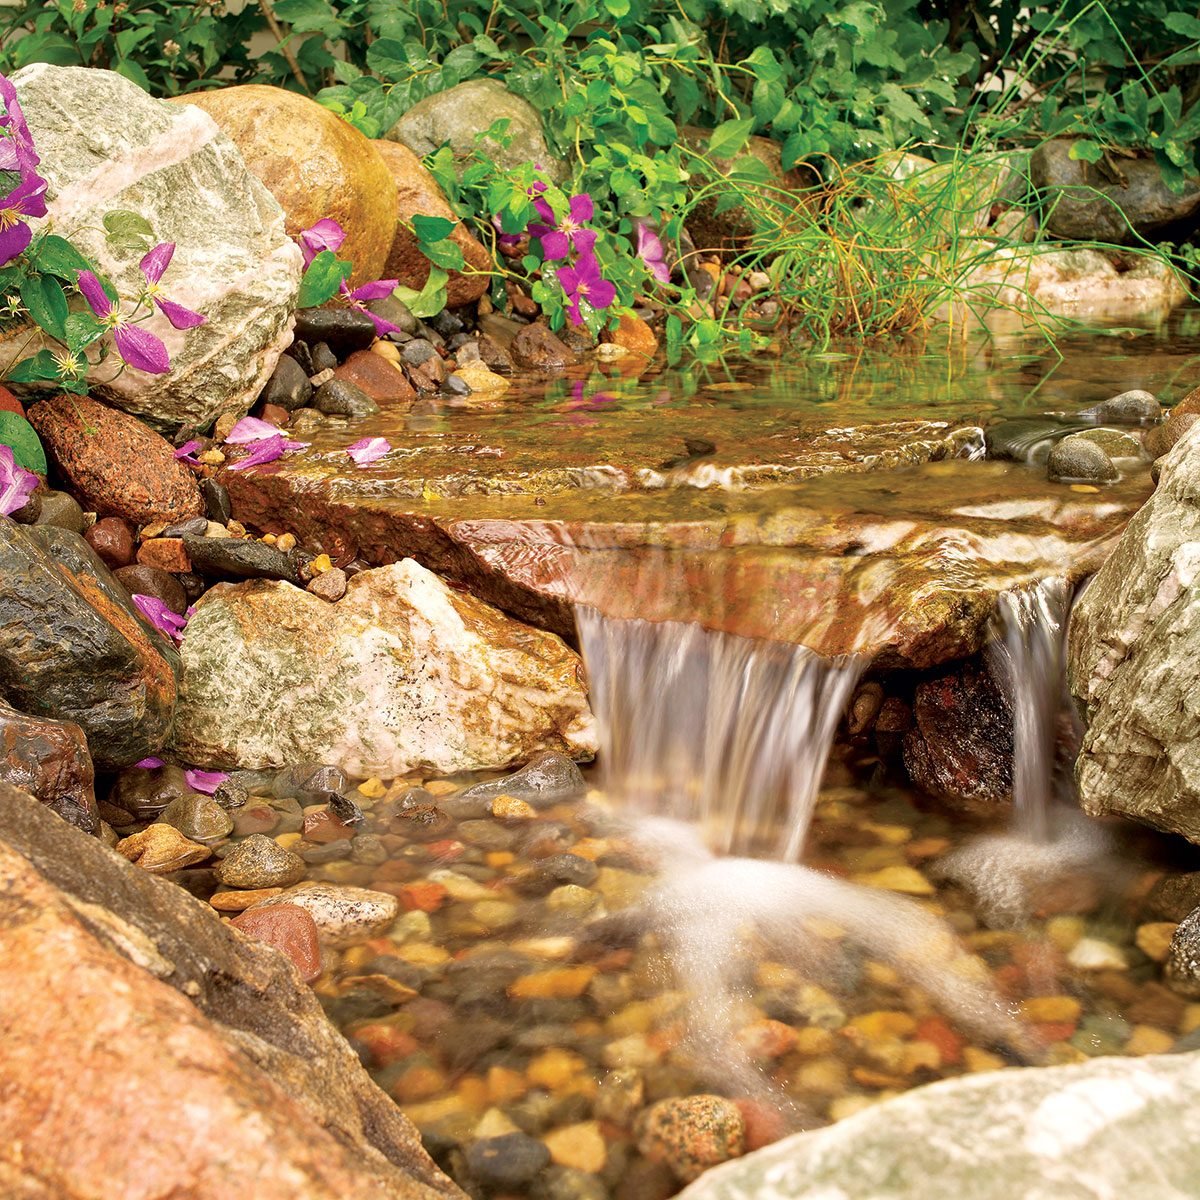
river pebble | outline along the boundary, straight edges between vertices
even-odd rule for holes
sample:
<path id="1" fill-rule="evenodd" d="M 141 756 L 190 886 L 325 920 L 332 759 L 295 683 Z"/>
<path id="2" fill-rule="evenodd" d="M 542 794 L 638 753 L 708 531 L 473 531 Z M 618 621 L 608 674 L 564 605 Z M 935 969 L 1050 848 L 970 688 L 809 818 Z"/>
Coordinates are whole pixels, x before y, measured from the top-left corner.
<path id="1" fill-rule="evenodd" d="M 236 844 L 214 870 L 218 881 L 228 887 L 249 889 L 280 886 L 285 887 L 298 882 L 306 873 L 306 865 L 300 857 L 263 834 L 254 833 Z"/>
<path id="2" fill-rule="evenodd" d="M 280 904 L 293 904 L 305 909 L 315 921 L 322 943 L 331 947 L 347 946 L 385 931 L 399 913 L 399 901 L 389 894 L 358 887 L 322 883 L 309 884 L 288 889 L 257 906 L 253 911 Z M 409 962 L 419 961 L 421 955 L 415 955 L 411 947 L 405 956 Z M 441 958 L 445 952 L 431 954 L 423 957 Z M 430 951 L 440 951 L 439 947 L 430 947 Z"/>

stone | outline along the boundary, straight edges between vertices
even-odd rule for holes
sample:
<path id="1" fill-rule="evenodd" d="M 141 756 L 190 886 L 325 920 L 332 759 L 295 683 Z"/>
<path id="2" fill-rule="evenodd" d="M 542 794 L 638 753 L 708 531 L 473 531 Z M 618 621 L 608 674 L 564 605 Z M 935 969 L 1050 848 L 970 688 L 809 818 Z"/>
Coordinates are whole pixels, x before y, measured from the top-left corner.
<path id="1" fill-rule="evenodd" d="M 343 597 L 348 585 L 348 579 L 346 573 L 339 568 L 333 568 L 316 576 L 306 587 L 306 591 L 330 603 L 335 603 Z"/>
<path id="2" fill-rule="evenodd" d="M 184 698 L 175 723 L 174 748 L 184 760 L 224 766 L 266 767 L 311 760 L 333 763 L 357 778 L 392 778 L 415 771 L 442 773 L 508 766 L 549 748 L 585 759 L 595 753 L 595 732 L 580 676 L 580 660 L 556 636 L 529 629 L 470 596 L 454 591 L 410 559 L 391 566 L 358 573 L 349 581 L 345 597 L 334 605 L 284 583 L 253 583 L 213 589 L 198 602 L 184 641 Z"/>
<path id="3" fill-rule="evenodd" d="M 386 163 L 397 187 L 398 207 L 394 238 L 381 274 L 383 278 L 397 278 L 401 285 L 419 291 L 428 279 L 430 266 L 411 227 L 413 215 L 421 215 L 451 220 L 455 224 L 448 240 L 461 250 L 468 273 L 450 270 L 446 285 L 446 305 L 452 309 L 473 303 L 489 289 L 493 265 L 489 253 L 458 218 L 436 181 L 413 150 L 398 140 L 380 140 L 373 143 Z"/>
<path id="4" fill-rule="evenodd" d="M 1192 216 L 1200 207 L 1200 189 L 1192 182 L 1178 193 L 1168 187 L 1155 158 L 1122 158 L 1090 163 L 1070 157 L 1074 142 L 1071 138 L 1055 138 L 1041 143 L 1030 158 L 1032 185 L 1039 190 L 1047 212 L 1046 229 L 1055 236 L 1075 240 L 1122 244 L 1138 243 L 1145 239 L 1158 240 L 1154 235 Z"/>
<path id="5" fill-rule="evenodd" d="M 745 1122 L 737 1104 L 723 1097 L 703 1094 L 659 1101 L 644 1112 L 637 1125 L 637 1145 L 642 1154 L 652 1161 L 665 1163 L 681 1181 L 690 1182 L 718 1164 L 739 1156 L 744 1152 Z"/>
<path id="6" fill-rule="evenodd" d="M 288 340 L 302 262 L 299 250 L 286 235 L 279 206 L 251 174 L 234 144 L 200 110 L 151 99 L 138 85 L 111 71 L 36 63 L 12 76 L 48 179 L 46 221 L 58 230 L 69 230 L 74 244 L 124 296 L 136 296 L 146 284 L 138 265 L 146 244 L 110 242 L 103 220 L 110 212 L 131 211 L 152 226 L 155 241 L 176 244 L 162 287 L 171 299 L 206 316 L 206 324 L 179 332 L 157 311 L 140 327 L 163 339 L 171 358 L 170 371 L 158 376 L 131 369 L 114 373 L 111 357 L 88 373 L 93 394 L 160 427 L 205 426 L 223 412 L 246 413 L 260 392 Z M 0 348 L 0 364 L 6 372 L 15 353 L 23 357 L 39 347 L 21 339 Z M 92 138 L 79 138 L 78 113 L 91 113 Z"/>
<path id="7" fill-rule="evenodd" d="M 1121 424 L 1138 425 L 1155 423 L 1161 419 L 1162 407 L 1156 396 L 1145 390 L 1136 389 L 1123 392 L 1083 411 L 1078 415 L 1094 420 L 1100 424 Z"/>
<path id="8" fill-rule="evenodd" d="M 511 352 L 514 363 L 519 367 L 539 371 L 560 371 L 576 362 L 576 355 L 544 324 L 537 322 L 523 327 L 512 340 Z"/>
<path id="9" fill-rule="evenodd" d="M 65 820 L 89 834 L 99 834 L 100 820 L 94 792 L 94 770 L 83 731 L 74 723 L 26 715 L 0 700 L 0 781 L 29 793 Z"/>
<path id="10" fill-rule="evenodd" d="M 550 1163 L 550 1151 L 542 1142 L 523 1133 L 514 1132 L 492 1137 L 483 1137 L 473 1142 L 466 1150 L 466 1161 L 472 1177 L 485 1187 L 503 1191 L 522 1187 L 531 1181 Z"/>
<path id="11" fill-rule="evenodd" d="M 116 852 L 146 871 L 156 874 L 168 874 L 208 859 L 211 853 L 208 847 L 192 841 L 171 825 L 161 824 L 152 824 L 145 829 L 118 842 L 115 848 Z"/>
<path id="12" fill-rule="evenodd" d="M 88 507 L 98 513 L 123 518 L 134 524 L 174 521 L 204 511 L 197 483 L 188 468 L 175 458 L 170 443 L 134 417 L 85 397 L 63 395 L 34 404 L 29 411 L 29 420 L 41 438 L 50 461 Z"/>
<path id="13" fill-rule="evenodd" d="M 131 767 L 119 772 L 110 795 L 110 803 L 129 813 L 133 820 L 154 821 L 172 801 L 191 793 L 192 789 L 182 769 L 170 763 L 156 768 Z"/>
<path id="14" fill-rule="evenodd" d="M 506 795 L 526 801 L 536 809 L 547 809 L 559 803 L 581 797 L 586 790 L 586 783 L 580 770 L 572 759 L 557 751 L 546 751 L 533 758 L 519 770 L 505 777 L 473 785 L 463 791 L 454 799 L 460 804 L 491 800 Z"/>
<path id="15" fill-rule="evenodd" d="M 989 806 L 1006 802 L 1012 791 L 1013 717 L 1007 700 L 987 670 L 971 664 L 917 684 L 912 702 L 915 725 L 903 738 L 904 764 L 913 782 L 929 794 L 970 806 Z"/>
<path id="16" fill-rule="evenodd" d="M 139 564 L 121 568 L 114 572 L 114 577 L 130 596 L 134 594 L 148 595 L 162 601 L 172 611 L 180 615 L 185 613 L 188 602 L 183 586 L 169 573 L 154 567 Z"/>
<path id="17" fill-rule="evenodd" d="M 385 407 L 411 404 L 416 399 L 416 392 L 402 372 L 378 354 L 368 351 L 356 351 L 340 366 L 335 369 L 334 380 L 320 388 L 323 393 L 335 382 L 342 382 L 358 389 L 377 405 Z M 315 407 L 324 412 L 334 411 L 316 402 Z M 358 412 L 347 415 L 366 415 Z"/>
<path id="18" fill-rule="evenodd" d="M 511 170 L 529 163 L 541 164 L 547 179 L 557 182 L 565 176 L 565 168 L 549 151 L 538 112 L 532 105 L 512 93 L 496 80 L 482 79 L 462 83 L 429 96 L 412 106 L 386 134 L 388 140 L 402 143 L 422 159 L 447 143 L 458 159 L 466 158 L 475 150 L 478 137 L 500 120 L 507 120 L 507 147 L 488 139 L 481 139 L 478 147 L 488 160 L 505 170 Z"/>
<path id="19" fill-rule="evenodd" d="M 104 517 L 84 531 L 84 539 L 97 555 L 110 569 L 114 570 L 132 564 L 134 555 L 132 533 L 125 521 L 116 517 Z"/>
<path id="20" fill-rule="evenodd" d="M 322 962 L 317 927 L 310 913 L 297 905 L 281 904 L 273 907 L 242 912 L 231 920 L 231 925 L 247 936 L 278 949 L 294 964 L 305 983 L 311 983 L 322 974 Z"/>
<path id="21" fill-rule="evenodd" d="M 24 712 L 76 724 L 84 731 L 95 765 L 103 768 L 124 767 L 161 749 L 171 725 L 176 699 L 178 660 L 173 646 L 141 618 L 126 592 L 80 536 L 54 527 L 27 527 L 0 521 L 0 687 L 7 699 Z"/>
<path id="22" fill-rule="evenodd" d="M 379 405 L 360 387 L 343 379 L 331 378 L 318 388 L 312 400 L 312 406 L 324 414 L 357 418 L 366 417 L 379 411 Z"/>
<path id="23" fill-rule="evenodd" d="M 1117 470 L 1108 454 L 1093 442 L 1076 437 L 1063 439 L 1052 448 L 1047 459 L 1048 476 L 1052 481 L 1094 483 L 1111 481 L 1119 477 Z"/>
<path id="24" fill-rule="evenodd" d="M 1200 999 L 1200 908 L 1196 908 L 1181 921 L 1172 935 L 1164 970 L 1164 978 L 1172 990 L 1190 999 Z"/>
<path id="25" fill-rule="evenodd" d="M 296 360 L 289 355 L 282 355 L 277 363 L 260 397 L 261 403 L 277 406 L 289 412 L 307 405 L 312 395 L 313 389 L 307 374 Z"/>
<path id="26" fill-rule="evenodd" d="M 181 538 L 173 537 L 143 539 L 138 549 L 138 561 L 140 565 L 172 574 L 186 574 L 194 568 Z"/>
<path id="27" fill-rule="evenodd" d="M 228 836 L 233 831 L 233 822 L 225 810 L 211 797 L 197 793 L 190 793 L 173 800 L 164 808 L 158 820 L 177 829 L 192 841 L 205 845 L 210 845 Z"/>
<path id="28" fill-rule="evenodd" d="M 306 873 L 306 866 L 301 858 L 266 835 L 255 833 L 233 845 L 229 853 L 217 865 L 214 872 L 218 881 L 227 887 L 252 889 L 268 887 L 287 887 L 298 882 Z"/>
<path id="29" fill-rule="evenodd" d="M 597 1176 L 604 1169 L 608 1158 L 606 1143 L 597 1121 L 582 1122 L 550 1131 L 542 1139 L 549 1151 L 552 1160 L 555 1164 Z"/>
<path id="30" fill-rule="evenodd" d="M 252 908 L 248 912 L 262 912 L 280 905 L 295 906 L 305 910 L 313 918 L 322 944 L 334 948 L 349 946 L 385 932 L 399 914 L 400 906 L 396 896 L 364 888 L 326 883 L 309 883 L 290 888 Z"/>
<path id="31" fill-rule="evenodd" d="M 502 394 L 511 388 L 510 382 L 481 363 L 468 363 L 458 367 L 454 374 L 449 377 L 450 380 L 457 378 L 466 384 L 471 394 L 477 394 L 482 396 Z"/>
<path id="32" fill-rule="evenodd" d="M 658 349 L 658 340 L 650 326 L 642 319 L 631 313 L 624 313 L 619 317 L 617 328 L 605 332 L 603 340 L 646 358 L 652 358 Z"/>
<path id="33" fill-rule="evenodd" d="M 1135 945 L 1152 961 L 1161 963 L 1166 961 L 1169 955 L 1173 936 L 1177 926 L 1177 922 L 1153 922 L 1140 925 L 1136 930 Z"/>
<path id="34" fill-rule="evenodd" d="M 221 579 L 280 579 L 295 583 L 301 582 L 300 561 L 293 555 L 282 551 L 264 542 L 251 539 L 218 538 L 189 536 L 183 539 L 183 545 L 194 568 L 205 575 Z"/>
<path id="35" fill-rule="evenodd" d="M 228 493 L 222 484 L 212 478 L 206 478 L 201 481 L 201 492 L 205 503 L 206 513 L 211 521 L 227 526 L 233 516 Z"/>
<path id="36" fill-rule="evenodd" d="M 74 498 L 63 492 L 52 490 L 47 490 L 35 494 L 31 499 L 38 501 L 38 511 L 34 523 L 65 529 L 75 533 L 84 533 L 86 526 L 82 508 Z"/>
<path id="37" fill-rule="evenodd" d="M 323 218 L 336 219 L 347 235 L 338 255 L 353 264 L 352 287 L 384 277 L 383 269 L 396 220 L 396 189 L 390 171 L 369 139 L 329 109 L 297 93 L 273 86 L 249 84 L 189 93 L 180 100 L 202 108 L 239 148 L 248 169 L 264 184 L 283 210 L 288 235 L 294 237 Z"/>
<path id="38" fill-rule="evenodd" d="M 1107 454 L 1110 459 L 1121 458 L 1129 458 L 1138 459 L 1142 458 L 1142 444 L 1139 438 L 1130 432 L 1105 428 L 1100 428 L 1072 434 L 1063 439 L 1064 443 L 1086 442 L 1097 446 Z"/>
<path id="39" fill-rule="evenodd" d="M 1175 410 L 1165 423 L 1149 430 L 1143 437 L 1143 447 L 1152 458 L 1157 459 L 1168 452 L 1200 419 L 1200 414 L 1193 412 Z"/>
<path id="40" fill-rule="evenodd" d="M 375 326 L 366 314 L 354 308 L 334 305 L 320 308 L 301 309 L 296 316 L 296 337 L 318 348 L 322 342 L 339 358 L 347 357 L 356 350 L 369 348 L 376 336 Z M 336 366 L 336 361 L 329 365 Z"/>
<path id="41" fill-rule="evenodd" d="M 1200 691 L 1200 464 L 1200 430 L 1186 434 L 1168 455 L 1157 489 L 1135 517 L 1075 607 L 1070 624 L 1068 667 L 1070 687 L 1086 726 L 1075 768 L 1082 806 L 1091 814 L 1117 813 L 1200 842 L 1200 716 L 1193 699 Z"/>
<path id="42" fill-rule="evenodd" d="M 205 1200 L 244 1196 L 262 1200 L 446 1200 L 462 1196 L 425 1155 L 414 1127 L 370 1080 L 355 1053 L 324 1015 L 317 999 L 273 949 L 239 935 L 181 888 L 147 874 L 61 822 L 25 796 L 0 788 L 0 999 L 0 1071 L 6 1083 L 0 1107 L 6 1135 L 0 1151 L 0 1188 L 6 1195 L 81 1200 L 97 1195 L 97 1179 L 112 1196 L 170 1195 Z M 95 1119 L 96 1105 L 106 1113 L 102 1129 Z"/>
<path id="43" fill-rule="evenodd" d="M 1178 874 L 1168 874 L 1155 884 L 1143 903 L 1142 914 L 1178 924 L 1195 908 L 1200 906 L 1200 870 Z"/>

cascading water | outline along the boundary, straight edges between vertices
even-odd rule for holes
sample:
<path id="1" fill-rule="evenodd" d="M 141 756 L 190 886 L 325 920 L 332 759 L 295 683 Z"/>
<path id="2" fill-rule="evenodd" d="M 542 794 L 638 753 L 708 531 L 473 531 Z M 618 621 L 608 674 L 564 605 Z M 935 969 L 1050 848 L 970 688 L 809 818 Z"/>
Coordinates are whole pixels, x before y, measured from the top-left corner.
<path id="1" fill-rule="evenodd" d="M 635 813 L 701 822 L 712 848 L 721 853 L 764 851 L 788 863 L 799 859 L 835 729 L 863 664 L 857 659 L 828 660 L 802 647 L 756 641 L 680 623 L 608 619 L 588 608 L 576 614 L 583 654 L 588 667 L 591 701 L 599 723 L 605 789 Z"/>

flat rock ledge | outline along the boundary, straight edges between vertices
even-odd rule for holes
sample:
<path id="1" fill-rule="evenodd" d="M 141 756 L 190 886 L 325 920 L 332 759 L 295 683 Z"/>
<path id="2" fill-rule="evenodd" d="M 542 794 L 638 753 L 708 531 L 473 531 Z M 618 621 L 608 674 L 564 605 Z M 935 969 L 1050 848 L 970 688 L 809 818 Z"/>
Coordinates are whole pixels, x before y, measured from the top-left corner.
<path id="1" fill-rule="evenodd" d="M 434 1200 L 463 1195 L 427 1158 L 414 1127 L 374 1083 L 282 953 L 240 935 L 185 890 L 138 869 L 13 788 L 0 784 L 0 1124 L 0 1195 L 27 1200 L 90 1200 L 99 1195 L 141 1200 L 171 1195 L 196 1200 L 348 1200 Z"/>

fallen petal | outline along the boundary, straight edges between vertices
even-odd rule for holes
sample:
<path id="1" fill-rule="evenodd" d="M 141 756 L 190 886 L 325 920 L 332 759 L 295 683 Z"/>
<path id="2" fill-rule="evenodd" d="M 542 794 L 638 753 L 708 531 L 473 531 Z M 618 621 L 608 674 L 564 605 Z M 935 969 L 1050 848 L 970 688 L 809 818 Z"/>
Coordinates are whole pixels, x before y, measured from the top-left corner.
<path id="1" fill-rule="evenodd" d="M 152 756 L 143 759 L 133 765 L 137 768 L 146 769 L 154 769 L 162 767 L 165 763 L 162 759 Z"/>
<path id="2" fill-rule="evenodd" d="M 187 769 L 184 773 L 188 785 L 195 791 L 211 795 L 216 792 L 217 788 L 230 777 L 227 772 L 209 771 L 198 769 Z"/>
<path id="3" fill-rule="evenodd" d="M 231 465 L 229 470 L 244 470 L 250 467 L 269 463 L 280 458 L 288 447 L 281 433 L 258 441 L 246 457 Z"/>
<path id="4" fill-rule="evenodd" d="M 280 428 L 270 422 L 257 418 L 247 416 L 239 420 L 225 437 L 224 441 L 228 444 L 244 444 L 259 440 L 282 436 Z"/>
<path id="5" fill-rule="evenodd" d="M 162 601 L 158 598 L 142 594 L 133 594 L 132 599 L 134 604 L 148 622 L 166 636 L 177 642 L 182 641 L 182 635 L 188 621 L 174 612 Z"/>
<path id="6" fill-rule="evenodd" d="M 385 456 L 391 449 L 390 443 L 382 437 L 364 438 L 348 447 L 346 452 L 359 467 L 364 466 L 374 462 Z"/>

